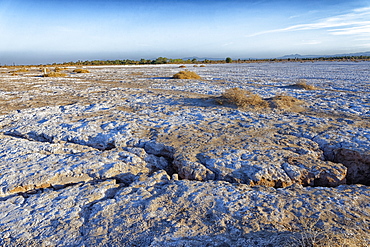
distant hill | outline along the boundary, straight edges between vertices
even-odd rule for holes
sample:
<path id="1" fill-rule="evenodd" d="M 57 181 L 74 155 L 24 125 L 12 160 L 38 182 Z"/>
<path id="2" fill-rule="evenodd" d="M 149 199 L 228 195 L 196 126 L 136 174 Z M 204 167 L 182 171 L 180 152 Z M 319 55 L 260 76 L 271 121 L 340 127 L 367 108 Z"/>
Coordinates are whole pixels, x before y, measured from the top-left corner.
<path id="1" fill-rule="evenodd" d="M 325 55 L 306 55 L 294 54 L 286 55 L 279 57 L 276 58 L 280 59 L 292 59 L 299 58 L 297 59 L 311 58 L 330 57 L 334 57 L 353 56 L 370 56 L 370 51 L 366 51 L 368 52 L 351 53 L 345 54 Z M 195 56 L 191 57 L 186 57 L 181 59 L 185 60 L 189 60 L 196 59 L 197 61 L 212 60 L 225 60 L 226 56 L 225 58 L 220 58 L 202 57 L 198 57 Z M 244 60 L 252 59 L 251 60 L 257 59 L 258 60 L 257 58 L 240 58 Z"/>
<path id="2" fill-rule="evenodd" d="M 285 59 L 292 58 L 290 59 L 299 58 L 311 58 L 328 57 L 335 57 L 352 56 L 370 56 L 370 51 L 366 52 L 352 53 L 345 54 L 327 55 L 305 55 L 295 54 L 287 55 L 280 57 L 277 58 L 279 59 Z"/>

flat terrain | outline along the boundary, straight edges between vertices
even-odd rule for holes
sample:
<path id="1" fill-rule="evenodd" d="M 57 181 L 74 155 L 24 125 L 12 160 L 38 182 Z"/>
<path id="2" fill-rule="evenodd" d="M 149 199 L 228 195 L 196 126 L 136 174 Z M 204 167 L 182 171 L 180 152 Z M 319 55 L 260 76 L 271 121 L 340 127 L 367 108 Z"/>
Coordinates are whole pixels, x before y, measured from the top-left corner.
<path id="1" fill-rule="evenodd" d="M 201 79 L 171 79 L 174 74 L 185 69 L 175 65 L 107 66 L 88 66 L 89 73 L 74 73 L 75 67 L 61 68 L 66 77 L 42 77 L 44 68 L 34 67 L 23 70 L 0 68 L 0 245 L 9 246 L 309 246 L 367 246 L 370 239 L 370 62 L 365 62 L 282 63 L 218 64 L 203 67 L 190 65 L 185 68 L 200 75 Z M 265 108 L 248 107 L 240 108 L 223 97 L 223 93 L 232 87 L 247 90 L 269 102 Z M 294 102 L 271 103 L 276 97 L 294 96 Z M 303 84 L 313 87 L 304 89 Z"/>

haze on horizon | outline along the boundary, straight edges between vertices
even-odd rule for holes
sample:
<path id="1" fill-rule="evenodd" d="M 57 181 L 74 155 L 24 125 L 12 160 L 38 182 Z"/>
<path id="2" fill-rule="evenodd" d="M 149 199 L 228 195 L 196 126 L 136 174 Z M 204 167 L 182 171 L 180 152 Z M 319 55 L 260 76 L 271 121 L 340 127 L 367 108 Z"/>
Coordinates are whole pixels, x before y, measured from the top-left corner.
<path id="1" fill-rule="evenodd" d="M 108 1 L 98 0 L 85 1 L 7 0 L 0 0 L 0 64 L 36 64 L 82 60 L 133 59 L 138 60 L 142 58 L 149 59 L 158 57 L 179 58 L 195 56 L 200 57 L 231 58 L 272 58 L 290 54 L 332 55 L 337 54 L 370 51 L 370 1 L 360 0 L 345 1 L 341 0 L 320 0 L 302 1 L 280 0 L 242 1 L 202 0 L 196 1 L 172 0 L 130 0 L 126 1 L 112 0 Z"/>

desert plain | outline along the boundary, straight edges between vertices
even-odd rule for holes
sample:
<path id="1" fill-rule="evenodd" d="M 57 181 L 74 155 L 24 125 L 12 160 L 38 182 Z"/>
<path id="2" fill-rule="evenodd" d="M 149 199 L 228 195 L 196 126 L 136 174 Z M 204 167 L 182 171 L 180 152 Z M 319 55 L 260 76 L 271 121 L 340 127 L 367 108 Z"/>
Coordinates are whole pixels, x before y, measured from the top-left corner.
<path id="1" fill-rule="evenodd" d="M 341 61 L 329 62 L 316 62 L 244 63 L 192 65 L 180 69 L 178 64 L 121 66 L 84 66 L 90 73 L 75 73 L 76 67 L 62 67 L 63 77 L 43 77 L 44 69 L 36 66 L 13 72 L 14 68 L 0 67 L 0 245 L 7 246 L 369 246 L 370 236 L 370 62 Z M 239 107 L 224 97 L 226 90 L 238 88 L 260 96 L 266 103 L 265 107 Z M 185 69 L 197 73 L 202 79 L 172 79 L 173 74 Z M 296 99 L 288 102 L 276 100 L 287 96 Z"/>

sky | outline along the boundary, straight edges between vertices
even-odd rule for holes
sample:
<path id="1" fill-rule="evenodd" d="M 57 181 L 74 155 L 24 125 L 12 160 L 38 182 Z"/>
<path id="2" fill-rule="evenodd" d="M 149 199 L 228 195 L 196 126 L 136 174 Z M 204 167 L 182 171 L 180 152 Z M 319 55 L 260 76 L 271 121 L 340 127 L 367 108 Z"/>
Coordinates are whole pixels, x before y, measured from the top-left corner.
<path id="1" fill-rule="evenodd" d="M 192 57 L 209 58 L 273 58 L 291 54 L 312 55 L 329 55 L 370 51 L 370 0 L 316 0 L 304 1 L 282 0 L 241 1 L 205 0 L 190 1 L 180 0 L 88 0 L 69 1 L 65 0 L 0 0 L 0 64 L 46 64 L 81 60 L 152 59 L 159 57 L 176 58 Z"/>

